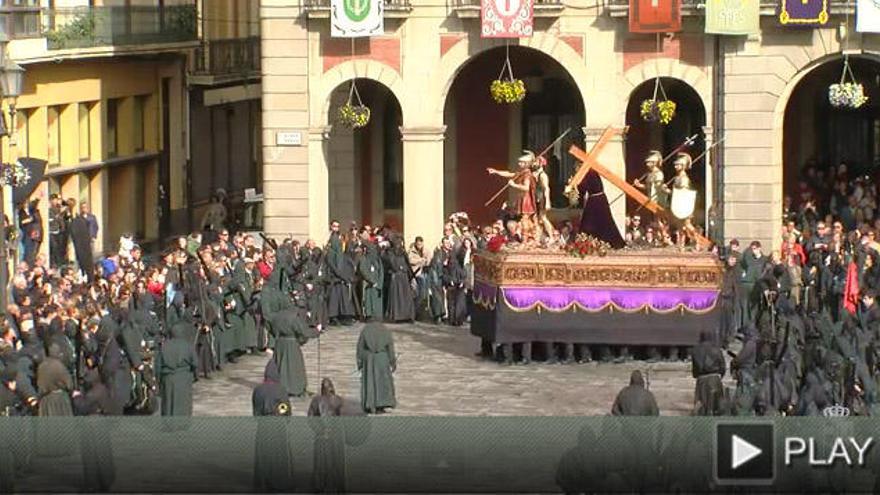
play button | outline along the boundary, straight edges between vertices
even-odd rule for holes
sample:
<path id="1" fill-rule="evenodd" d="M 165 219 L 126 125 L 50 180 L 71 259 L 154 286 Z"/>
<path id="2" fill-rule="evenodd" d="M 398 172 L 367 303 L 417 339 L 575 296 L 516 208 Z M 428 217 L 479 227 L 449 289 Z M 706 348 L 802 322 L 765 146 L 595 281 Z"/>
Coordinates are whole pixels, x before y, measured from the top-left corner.
<path id="1" fill-rule="evenodd" d="M 735 434 L 731 436 L 732 446 L 732 454 L 731 469 L 735 470 L 744 464 L 759 456 L 763 451 Z"/>
<path id="2" fill-rule="evenodd" d="M 716 425 L 715 446 L 715 477 L 719 484 L 736 485 L 748 485 L 771 484 L 774 477 L 774 458 L 773 425 L 765 423 L 743 423 L 739 424 L 721 423 Z"/>

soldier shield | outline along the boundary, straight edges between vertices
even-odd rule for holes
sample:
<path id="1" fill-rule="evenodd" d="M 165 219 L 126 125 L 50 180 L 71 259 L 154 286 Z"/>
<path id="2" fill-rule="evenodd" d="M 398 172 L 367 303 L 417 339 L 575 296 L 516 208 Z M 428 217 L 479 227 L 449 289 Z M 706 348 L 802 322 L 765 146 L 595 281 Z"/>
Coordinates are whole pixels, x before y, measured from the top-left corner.
<path id="1" fill-rule="evenodd" d="M 670 205 L 670 209 L 674 216 L 681 220 L 685 220 L 693 215 L 696 201 L 697 191 L 693 189 L 681 188 L 673 188 Z"/>

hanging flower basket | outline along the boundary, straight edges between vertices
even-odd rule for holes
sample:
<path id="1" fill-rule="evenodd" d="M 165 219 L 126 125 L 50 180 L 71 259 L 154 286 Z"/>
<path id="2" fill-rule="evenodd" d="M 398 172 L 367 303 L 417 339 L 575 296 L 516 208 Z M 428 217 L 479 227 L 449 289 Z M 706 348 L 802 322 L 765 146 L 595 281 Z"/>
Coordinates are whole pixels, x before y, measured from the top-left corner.
<path id="1" fill-rule="evenodd" d="M 643 119 L 648 122 L 658 122 L 664 125 L 669 124 L 675 116 L 677 106 L 675 102 L 668 99 L 659 77 L 655 81 L 654 93 L 652 98 L 642 101 L 640 108 L 640 114 Z"/>
<path id="2" fill-rule="evenodd" d="M 371 110 L 362 102 L 354 81 L 352 81 L 350 92 L 347 102 L 339 108 L 338 117 L 339 123 L 351 129 L 357 129 L 365 127 L 370 122 Z"/>
<path id="3" fill-rule="evenodd" d="M 494 101 L 499 104 L 512 104 L 521 102 L 525 98 L 527 91 L 523 81 L 514 77 L 511 64 L 508 56 L 506 56 L 505 62 L 499 75 L 499 77 L 490 84 L 490 93 Z"/>
<path id="4" fill-rule="evenodd" d="M 848 57 L 844 58 L 844 66 L 841 77 L 840 83 L 830 85 L 828 89 L 828 94 L 829 102 L 832 107 L 844 109 L 857 109 L 861 107 L 868 101 L 868 97 L 864 93 L 864 88 L 862 84 L 856 82 L 848 61 Z"/>

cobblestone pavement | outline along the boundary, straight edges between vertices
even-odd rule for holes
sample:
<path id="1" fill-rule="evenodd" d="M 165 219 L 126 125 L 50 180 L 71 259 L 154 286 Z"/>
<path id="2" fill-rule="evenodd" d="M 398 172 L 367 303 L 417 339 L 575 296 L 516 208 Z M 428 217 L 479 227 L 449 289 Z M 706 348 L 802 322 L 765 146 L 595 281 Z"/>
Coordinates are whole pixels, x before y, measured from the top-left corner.
<path id="1" fill-rule="evenodd" d="M 597 363 L 562 365 L 531 364 L 527 366 L 505 366 L 478 358 L 479 339 L 469 334 L 469 329 L 417 324 L 411 325 L 391 325 L 400 362 L 395 377 L 398 407 L 391 413 L 397 415 L 458 415 L 475 416 L 498 415 L 557 416 L 604 415 L 608 413 L 618 391 L 627 384 L 632 369 L 650 370 L 650 388 L 656 395 L 662 415 L 686 415 L 692 408 L 694 382 L 688 362 L 649 363 L 638 361 L 617 364 Z M 261 382 L 264 366 L 269 357 L 248 355 L 214 375 L 211 380 L 201 380 L 195 384 L 195 414 L 202 416 L 251 416 L 251 390 Z M 321 376 L 333 378 L 338 393 L 357 403 L 359 395 L 359 377 L 355 372 L 355 347 L 361 325 L 330 329 L 321 337 Z M 309 382 L 309 391 L 315 391 L 319 384 L 317 341 L 313 339 L 303 347 Z M 294 399 L 294 414 L 304 415 L 308 404 L 308 398 Z"/>

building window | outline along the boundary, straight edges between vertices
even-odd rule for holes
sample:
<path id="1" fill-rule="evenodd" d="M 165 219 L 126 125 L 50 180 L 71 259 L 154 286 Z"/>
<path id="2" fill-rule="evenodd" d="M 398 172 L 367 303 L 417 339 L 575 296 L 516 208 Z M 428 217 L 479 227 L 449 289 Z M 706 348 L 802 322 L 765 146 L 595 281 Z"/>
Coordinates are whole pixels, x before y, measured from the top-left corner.
<path id="1" fill-rule="evenodd" d="M 134 97 L 133 133 L 133 140 L 134 150 L 137 152 L 142 152 L 145 148 L 145 109 L 148 96 L 143 95 Z"/>
<path id="2" fill-rule="evenodd" d="M 29 137 L 30 127 L 30 119 L 33 111 L 29 109 L 21 109 L 16 111 L 16 123 L 15 121 L 16 130 L 15 139 L 19 154 L 19 156 L 30 157 L 30 141 Z"/>
<path id="3" fill-rule="evenodd" d="M 118 152 L 118 135 L 117 131 L 118 119 L 118 111 L 119 99 L 108 99 L 107 104 L 107 151 L 108 157 L 116 157 Z"/>
<path id="4" fill-rule="evenodd" d="M 78 106 L 78 130 L 79 152 L 79 161 L 89 161 L 91 157 L 91 125 L 90 114 L 92 109 L 92 105 L 87 103 L 80 103 Z"/>
<path id="5" fill-rule="evenodd" d="M 52 106 L 47 108 L 47 144 L 48 148 L 47 152 L 48 164 L 51 166 L 58 166 L 61 162 L 61 120 L 62 108 L 59 106 Z"/>

